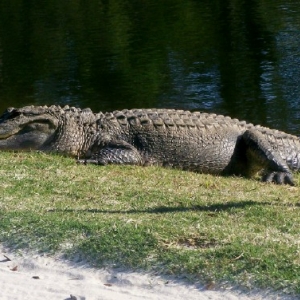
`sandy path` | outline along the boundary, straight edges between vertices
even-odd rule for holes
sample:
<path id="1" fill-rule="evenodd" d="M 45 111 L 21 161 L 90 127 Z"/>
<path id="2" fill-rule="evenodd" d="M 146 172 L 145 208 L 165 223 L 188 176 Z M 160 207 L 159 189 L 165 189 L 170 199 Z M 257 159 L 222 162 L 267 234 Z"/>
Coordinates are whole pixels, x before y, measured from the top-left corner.
<path id="1" fill-rule="evenodd" d="M 51 299 L 65 300 L 69 299 L 86 300 L 135 300 L 139 299 L 152 300 L 156 299 L 165 300 L 189 299 L 190 300 L 219 300 L 223 299 L 228 300 L 289 299 L 293 298 L 282 297 L 266 292 L 263 294 L 252 293 L 247 295 L 236 291 L 226 290 L 209 290 L 166 279 L 154 275 L 131 272 L 125 272 L 108 270 L 102 269 L 98 270 L 82 265 L 69 264 L 57 258 L 34 254 L 18 253 L 11 253 L 6 251 L 0 247 L 0 300 Z"/>

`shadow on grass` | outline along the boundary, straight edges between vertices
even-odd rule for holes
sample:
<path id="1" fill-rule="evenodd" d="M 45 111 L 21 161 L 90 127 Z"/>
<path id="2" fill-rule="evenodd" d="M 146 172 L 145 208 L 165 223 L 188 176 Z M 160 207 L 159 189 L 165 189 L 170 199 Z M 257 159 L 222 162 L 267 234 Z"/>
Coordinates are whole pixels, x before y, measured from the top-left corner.
<path id="1" fill-rule="evenodd" d="M 124 213 L 131 214 L 141 213 L 158 214 L 180 212 L 196 211 L 211 212 L 219 212 L 226 211 L 234 209 L 243 209 L 249 206 L 275 205 L 274 203 L 268 202 L 257 202 L 250 200 L 249 201 L 239 202 L 231 202 L 208 205 L 203 206 L 199 205 L 195 205 L 186 207 L 180 206 L 171 207 L 167 206 L 159 206 L 154 208 L 142 209 L 121 210 L 89 209 L 82 209 L 84 210 L 76 209 L 53 209 L 47 211 L 49 212 L 71 212 L 69 213 L 78 212 L 103 213 L 114 214 L 120 214 Z"/>

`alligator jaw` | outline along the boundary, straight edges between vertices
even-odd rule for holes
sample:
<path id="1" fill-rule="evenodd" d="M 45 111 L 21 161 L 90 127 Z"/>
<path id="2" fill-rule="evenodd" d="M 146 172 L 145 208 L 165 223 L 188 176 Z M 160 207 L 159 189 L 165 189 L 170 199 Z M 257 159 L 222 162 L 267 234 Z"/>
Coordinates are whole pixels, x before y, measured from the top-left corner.
<path id="1" fill-rule="evenodd" d="M 10 150 L 8 148 L 7 141 L 5 140 L 0 139 L 0 149 L 2 150 L 6 150 L 4 149 Z"/>
<path id="2" fill-rule="evenodd" d="M 0 141 L 3 140 L 4 140 L 18 133 L 20 129 L 19 127 L 7 126 L 6 126 L 3 124 L 1 124 L 0 129 Z"/>
<path id="3" fill-rule="evenodd" d="M 18 124 L 13 124 L 14 126 L 5 122 L 0 125 L 0 150 L 28 150 L 39 149 L 48 139 L 52 137 L 55 130 L 53 127 L 52 129 L 46 128 L 45 132 L 38 130 L 34 130 L 34 123 Z M 30 126 L 31 126 L 31 131 L 30 129 L 24 130 L 24 128 Z"/>
<path id="4" fill-rule="evenodd" d="M 9 150 L 8 141 L 8 140 L 11 135 L 10 135 L 6 137 L 0 136 L 0 150 L 5 150 L 5 149 Z"/>
<path id="5" fill-rule="evenodd" d="M 13 137 L 18 133 L 20 129 L 18 128 L 8 128 L 4 126 L 4 128 L 2 128 L 3 124 L 1 127 L 0 134 L 0 149 L 6 150 L 10 150 L 11 148 L 11 140 L 15 138 Z"/>

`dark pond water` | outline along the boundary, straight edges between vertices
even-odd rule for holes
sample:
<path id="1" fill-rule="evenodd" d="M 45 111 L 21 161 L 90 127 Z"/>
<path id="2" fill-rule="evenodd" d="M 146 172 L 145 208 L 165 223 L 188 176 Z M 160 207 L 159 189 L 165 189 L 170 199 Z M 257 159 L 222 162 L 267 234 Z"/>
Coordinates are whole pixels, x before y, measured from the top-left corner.
<path id="1" fill-rule="evenodd" d="M 300 1 L 282 0 L 169 0 L 152 1 L 146 0 L 108 0 L 70 1 L 52 0 L 33 1 L 12 0 L 8 1 L 0 0 L 0 111 L 9 106 L 23 106 L 29 104 L 66 104 L 91 108 L 96 111 L 138 107 L 170 107 L 221 113 L 299 134 L 300 121 Z"/>

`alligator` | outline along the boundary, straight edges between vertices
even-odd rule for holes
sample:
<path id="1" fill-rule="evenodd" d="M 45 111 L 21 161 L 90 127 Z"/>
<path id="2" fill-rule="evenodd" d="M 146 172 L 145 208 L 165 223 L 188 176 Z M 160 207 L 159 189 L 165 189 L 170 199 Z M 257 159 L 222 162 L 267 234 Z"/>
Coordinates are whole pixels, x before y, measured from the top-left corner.
<path id="1" fill-rule="evenodd" d="M 22 108 L 8 108 L 0 118 L 0 150 L 36 150 L 48 152 L 56 152 L 77 158 L 78 163 L 103 165 L 110 164 L 157 165 L 204 173 L 226 175 L 234 175 L 250 177 L 262 170 L 262 181 L 294 185 L 292 171 L 300 170 L 300 139 L 296 136 L 287 133 L 242 121 L 225 116 L 207 113 L 170 109 L 135 109 L 94 113 L 89 108 L 83 109 L 67 106 L 63 107 L 53 106 L 26 106 Z"/>

